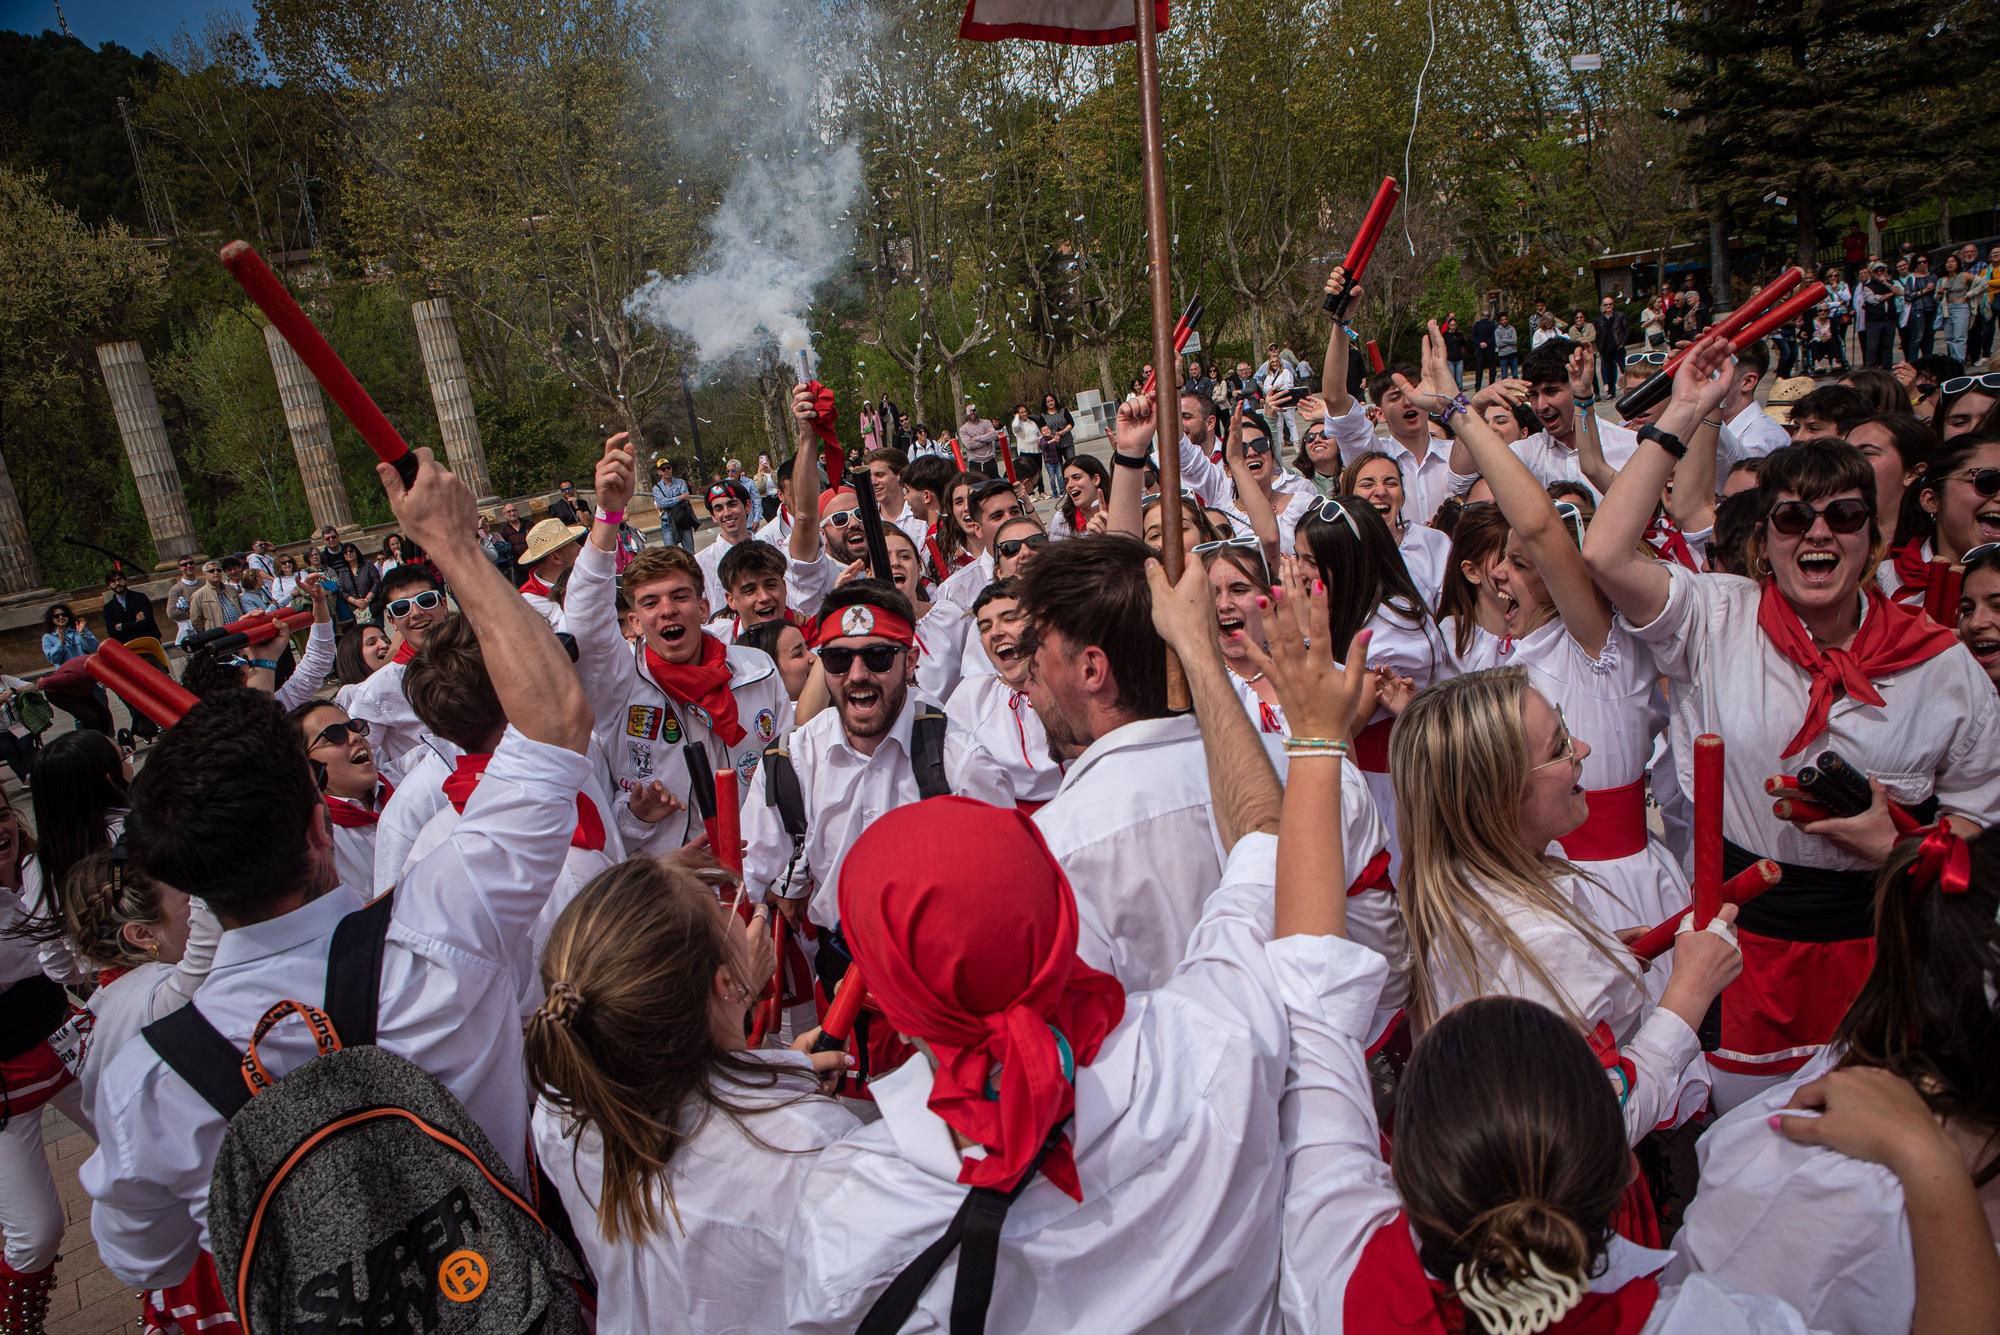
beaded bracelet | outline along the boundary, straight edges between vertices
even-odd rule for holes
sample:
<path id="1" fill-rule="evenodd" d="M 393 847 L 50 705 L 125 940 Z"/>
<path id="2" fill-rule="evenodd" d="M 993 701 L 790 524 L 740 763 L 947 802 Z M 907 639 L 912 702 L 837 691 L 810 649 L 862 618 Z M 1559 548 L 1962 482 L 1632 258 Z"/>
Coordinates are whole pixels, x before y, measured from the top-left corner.
<path id="1" fill-rule="evenodd" d="M 1466 395 L 1459 393 L 1450 401 L 1446 404 L 1439 416 L 1442 423 L 1448 425 L 1453 416 L 1469 412 L 1470 408 L 1470 402 Z"/>
<path id="2" fill-rule="evenodd" d="M 1574 407 L 1586 409 L 1593 407 L 1597 400 L 1595 396 L 1574 398 Z"/>
<path id="3" fill-rule="evenodd" d="M 1282 744 L 1284 753 L 1288 756 L 1328 755 L 1338 757 L 1349 754 L 1349 742 L 1343 739 L 1287 737 Z"/>

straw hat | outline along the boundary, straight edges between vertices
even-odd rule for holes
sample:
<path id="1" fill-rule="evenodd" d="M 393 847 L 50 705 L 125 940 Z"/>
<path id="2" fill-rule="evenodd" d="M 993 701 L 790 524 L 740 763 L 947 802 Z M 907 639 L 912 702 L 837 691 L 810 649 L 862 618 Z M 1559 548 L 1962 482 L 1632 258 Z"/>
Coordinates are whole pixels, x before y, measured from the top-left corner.
<path id="1" fill-rule="evenodd" d="M 585 527 L 578 525 L 566 525 L 560 520 L 552 517 L 541 520 L 530 529 L 526 548 L 519 560 L 521 567 L 533 566 L 567 544 L 581 540 L 587 532 Z"/>
<path id="2" fill-rule="evenodd" d="M 1766 413 L 1781 425 L 1790 425 L 1792 405 L 1816 388 L 1816 380 L 1810 376 L 1794 376 L 1777 379 L 1770 392 L 1765 407 Z"/>

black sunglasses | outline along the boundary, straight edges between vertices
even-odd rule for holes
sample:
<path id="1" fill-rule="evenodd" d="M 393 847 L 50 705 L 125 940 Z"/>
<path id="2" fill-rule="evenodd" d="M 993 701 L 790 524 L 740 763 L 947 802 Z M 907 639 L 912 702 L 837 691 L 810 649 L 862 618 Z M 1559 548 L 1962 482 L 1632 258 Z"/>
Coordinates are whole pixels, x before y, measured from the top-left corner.
<path id="1" fill-rule="evenodd" d="M 330 724 L 319 732 L 308 747 L 309 752 L 324 744 L 345 745 L 349 735 L 355 738 L 365 738 L 369 732 L 369 725 L 367 719 L 355 718 L 346 721 Z"/>
<path id="2" fill-rule="evenodd" d="M 1803 535 L 1811 529 L 1817 519 L 1823 517 L 1831 531 L 1838 534 L 1852 534 L 1862 529 L 1872 518 L 1870 508 L 1865 501 L 1857 498 L 1841 498 L 1817 509 L 1803 500 L 1782 501 L 1770 510 L 1767 517 L 1771 526 L 1779 532 L 1791 536 Z"/>
<path id="3" fill-rule="evenodd" d="M 387 604 L 385 608 L 386 615 L 392 620 L 402 620 L 409 615 L 413 607 L 425 610 L 434 610 L 443 604 L 443 594 L 436 590 L 426 590 L 410 597 L 396 599 Z"/>
<path id="4" fill-rule="evenodd" d="M 999 541 L 996 545 L 998 555 L 1003 558 L 1013 558 L 1024 546 L 1030 550 L 1038 550 L 1048 545 L 1049 539 L 1046 534 L 1035 533 L 1019 538 Z"/>
<path id="5" fill-rule="evenodd" d="M 1990 499 L 2000 494 L 2000 468 L 1981 468 L 1951 473 L 1943 476 L 1947 480 L 1955 478 L 1967 480 L 1979 496 Z"/>
<path id="6" fill-rule="evenodd" d="M 859 648 L 832 646 L 821 649 L 818 654 L 828 676 L 845 677 L 858 657 L 870 673 L 885 673 L 893 666 L 898 656 L 907 651 L 907 646 L 892 644 L 875 644 Z"/>
<path id="7" fill-rule="evenodd" d="M 1987 373 L 1979 375 L 1964 375 L 1950 378 L 1940 383 L 1939 388 L 1944 395 L 1956 395 L 1976 387 L 1982 390 L 2000 392 L 2000 373 Z"/>
<path id="8" fill-rule="evenodd" d="M 1258 437 L 1244 440 L 1243 445 L 1246 455 L 1269 455 L 1272 451 L 1272 441 L 1267 437 Z M 1317 438 L 1325 434 L 1320 432 L 1307 432 L 1305 439 Z"/>

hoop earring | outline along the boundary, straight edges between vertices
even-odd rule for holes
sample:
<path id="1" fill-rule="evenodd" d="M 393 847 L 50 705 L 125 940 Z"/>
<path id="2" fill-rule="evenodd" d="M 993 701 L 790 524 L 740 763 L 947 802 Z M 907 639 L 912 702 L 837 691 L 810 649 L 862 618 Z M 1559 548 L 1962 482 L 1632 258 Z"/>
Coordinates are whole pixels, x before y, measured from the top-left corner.
<path id="1" fill-rule="evenodd" d="M 1774 573 L 1773 566 L 1767 557 L 1759 557 L 1753 567 L 1760 576 L 1769 576 Z"/>

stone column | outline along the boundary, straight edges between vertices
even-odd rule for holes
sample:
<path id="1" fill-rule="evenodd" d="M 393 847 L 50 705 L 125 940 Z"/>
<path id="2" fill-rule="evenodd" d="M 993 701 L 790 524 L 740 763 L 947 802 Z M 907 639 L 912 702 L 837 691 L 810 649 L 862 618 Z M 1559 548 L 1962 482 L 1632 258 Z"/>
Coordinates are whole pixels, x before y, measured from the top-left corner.
<path id="1" fill-rule="evenodd" d="M 433 396 L 450 469 L 467 484 L 482 504 L 495 500 L 472 399 L 465 362 L 448 300 L 440 297 L 414 303 L 412 309 L 424 365 Z"/>
<path id="2" fill-rule="evenodd" d="M 35 591 L 43 587 L 43 578 L 31 544 L 23 515 L 4 458 L 0 456 L 0 594 L 13 595 Z"/>
<path id="3" fill-rule="evenodd" d="M 329 417 L 317 381 L 276 327 L 266 325 L 264 336 L 316 532 L 330 525 L 343 530 L 353 526 L 350 506 L 335 454 Z"/>
<path id="4" fill-rule="evenodd" d="M 144 352 L 136 341 L 117 341 L 98 345 L 96 352 L 131 465 L 148 525 L 163 568 L 176 563 L 180 556 L 197 551 L 197 544 Z"/>

